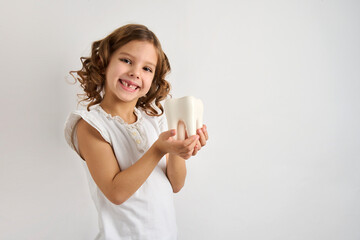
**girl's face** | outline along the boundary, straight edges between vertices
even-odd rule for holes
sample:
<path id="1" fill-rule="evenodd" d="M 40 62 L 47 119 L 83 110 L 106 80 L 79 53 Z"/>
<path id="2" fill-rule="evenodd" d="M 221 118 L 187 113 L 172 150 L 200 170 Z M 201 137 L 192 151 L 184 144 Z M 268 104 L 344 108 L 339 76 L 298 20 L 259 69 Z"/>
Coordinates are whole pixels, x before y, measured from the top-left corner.
<path id="1" fill-rule="evenodd" d="M 157 52 L 153 44 L 149 42 L 134 40 L 124 45 L 115 51 L 112 55 L 105 74 L 106 78 L 105 85 L 105 95 L 112 95 L 112 99 L 117 101 L 136 104 L 137 100 L 148 92 L 151 86 L 154 77 L 157 61 Z"/>

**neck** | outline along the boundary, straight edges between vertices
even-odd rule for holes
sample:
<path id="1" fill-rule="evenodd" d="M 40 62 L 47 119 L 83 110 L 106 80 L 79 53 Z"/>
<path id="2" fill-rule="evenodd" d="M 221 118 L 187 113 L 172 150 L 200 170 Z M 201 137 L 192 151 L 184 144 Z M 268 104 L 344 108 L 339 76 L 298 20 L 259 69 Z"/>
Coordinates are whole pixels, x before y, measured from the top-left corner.
<path id="1" fill-rule="evenodd" d="M 104 111 L 113 116 L 118 116 L 122 118 L 125 122 L 130 124 L 136 122 L 137 119 L 135 113 L 134 114 L 134 109 L 136 105 L 136 102 L 129 102 L 131 103 L 121 102 L 111 101 L 111 99 L 107 98 L 104 95 L 104 98 L 100 104 Z"/>

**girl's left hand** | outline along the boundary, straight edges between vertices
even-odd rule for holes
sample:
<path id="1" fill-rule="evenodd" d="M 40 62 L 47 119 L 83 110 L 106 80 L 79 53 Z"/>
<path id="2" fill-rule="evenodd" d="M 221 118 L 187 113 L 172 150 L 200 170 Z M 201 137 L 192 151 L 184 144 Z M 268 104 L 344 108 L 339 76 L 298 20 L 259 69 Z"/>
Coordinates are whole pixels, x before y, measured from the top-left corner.
<path id="1" fill-rule="evenodd" d="M 192 156 L 195 156 L 200 149 L 204 146 L 205 146 L 207 141 L 209 138 L 206 125 L 203 125 L 203 127 L 199 129 L 197 129 L 197 135 L 199 135 L 199 139 L 196 145 L 192 154 Z"/>

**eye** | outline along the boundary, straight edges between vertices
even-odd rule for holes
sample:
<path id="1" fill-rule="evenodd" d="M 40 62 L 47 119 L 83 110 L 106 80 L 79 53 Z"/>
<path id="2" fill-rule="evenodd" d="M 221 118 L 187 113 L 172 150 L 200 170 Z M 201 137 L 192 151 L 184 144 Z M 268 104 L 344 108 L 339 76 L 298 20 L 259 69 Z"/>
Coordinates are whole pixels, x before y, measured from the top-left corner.
<path id="1" fill-rule="evenodd" d="M 125 62 L 123 63 L 131 64 L 131 60 L 125 58 L 121 58 L 120 61 Z"/>
<path id="2" fill-rule="evenodd" d="M 151 74 L 153 72 L 151 68 L 147 67 L 142 68 L 146 71 L 150 72 Z"/>

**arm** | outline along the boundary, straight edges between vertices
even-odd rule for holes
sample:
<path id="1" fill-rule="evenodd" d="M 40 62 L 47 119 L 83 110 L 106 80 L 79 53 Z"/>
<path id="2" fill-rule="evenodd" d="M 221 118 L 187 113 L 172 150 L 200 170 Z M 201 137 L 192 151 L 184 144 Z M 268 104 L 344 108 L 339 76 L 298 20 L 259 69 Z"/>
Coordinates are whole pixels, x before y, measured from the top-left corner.
<path id="1" fill-rule="evenodd" d="M 156 147 L 152 146 L 135 164 L 123 171 L 121 171 L 111 146 L 101 137 L 100 133 L 91 126 L 85 121 L 81 119 L 77 126 L 77 133 L 79 149 L 82 158 L 85 159 L 92 177 L 100 189 L 111 202 L 118 205 L 122 203 L 132 196 L 140 187 L 144 183 L 158 163 L 160 159 L 164 156 Z"/>
<path id="2" fill-rule="evenodd" d="M 168 131 L 161 134 L 159 138 L 141 158 L 132 166 L 122 171 L 119 166 L 111 146 L 101 137 L 100 133 L 85 121 L 81 119 L 77 126 L 77 132 L 79 151 L 82 158 L 85 159 L 91 175 L 97 185 L 107 198 L 113 203 L 118 205 L 123 203 L 135 193 L 147 179 L 162 157 L 169 152 L 185 157 L 192 153 L 194 147 L 197 141 L 197 137 L 181 141 L 174 140 L 170 137 L 175 135 L 174 131 Z"/>
<path id="3" fill-rule="evenodd" d="M 175 193 L 179 192 L 184 185 L 186 176 L 186 168 L 185 159 L 184 159 L 179 156 L 172 154 L 168 154 L 166 155 L 167 159 L 167 166 L 166 173 L 167 171 L 167 176 L 172 186 L 173 190 L 174 194 Z"/>
<path id="4" fill-rule="evenodd" d="M 175 193 L 179 192 L 181 190 L 185 183 L 186 173 L 186 166 L 185 159 L 179 156 L 172 154 L 168 154 L 166 155 L 167 161 L 167 166 L 166 173 L 167 171 L 167 176 L 172 186 L 173 190 L 174 194 Z M 192 151 L 192 156 L 195 156 L 197 153 L 201 148 L 202 147 L 206 145 L 206 141 L 208 140 L 208 135 L 205 124 L 203 127 L 197 130 L 197 131 L 199 138 L 193 152 Z"/>

